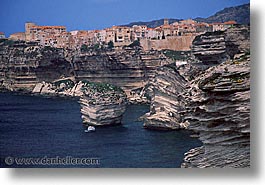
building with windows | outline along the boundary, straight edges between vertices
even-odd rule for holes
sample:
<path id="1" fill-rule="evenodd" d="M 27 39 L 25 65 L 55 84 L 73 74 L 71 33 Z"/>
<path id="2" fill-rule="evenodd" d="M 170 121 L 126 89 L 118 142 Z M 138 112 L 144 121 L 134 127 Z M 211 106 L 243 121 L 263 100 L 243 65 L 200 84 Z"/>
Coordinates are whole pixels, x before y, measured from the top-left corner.
<path id="1" fill-rule="evenodd" d="M 91 46 L 97 44 L 108 44 L 111 40 L 114 44 L 114 46 L 125 46 L 131 43 L 136 40 L 142 41 L 161 40 L 161 44 L 166 47 L 167 45 L 167 40 L 173 45 L 173 40 L 180 40 L 182 36 L 184 40 L 188 37 L 192 38 L 199 34 L 205 33 L 206 32 L 221 31 L 225 30 L 234 25 L 237 24 L 235 21 L 230 21 L 222 23 L 214 23 L 210 24 L 202 22 L 197 22 L 191 19 L 184 20 L 170 24 L 168 19 L 164 19 L 164 24 L 155 28 L 149 28 L 145 25 L 135 25 L 131 27 L 123 26 L 114 26 L 100 30 L 80 30 L 68 32 L 67 31 L 65 26 L 39 26 L 34 23 L 30 22 L 25 23 L 25 32 L 20 32 L 11 34 L 9 38 L 15 40 L 35 41 L 36 42 L 43 46 L 49 46 L 61 48 L 79 48 L 83 45 Z M 0 38 L 5 38 L 4 34 L 0 32 Z"/>

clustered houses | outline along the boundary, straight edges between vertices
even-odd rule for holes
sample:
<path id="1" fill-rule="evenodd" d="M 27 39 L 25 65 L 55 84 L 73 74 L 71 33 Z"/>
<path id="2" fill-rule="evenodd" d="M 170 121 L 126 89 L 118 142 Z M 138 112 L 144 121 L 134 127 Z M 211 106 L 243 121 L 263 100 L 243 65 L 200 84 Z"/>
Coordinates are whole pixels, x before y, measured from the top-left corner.
<path id="1" fill-rule="evenodd" d="M 231 21 L 223 23 L 214 23 L 210 24 L 201 22 L 197 22 L 191 19 L 181 21 L 170 24 L 169 23 L 168 19 L 164 19 L 164 24 L 158 27 L 154 28 L 149 28 L 145 25 L 135 25 L 131 27 L 121 26 L 114 26 L 110 28 L 106 28 L 102 30 L 97 30 L 85 31 L 83 30 L 67 32 L 66 27 L 62 26 L 39 26 L 33 23 L 25 23 L 25 33 L 15 33 L 9 36 L 11 39 L 16 40 L 37 41 L 40 45 L 47 46 L 51 46 L 61 48 L 78 48 L 84 45 L 91 46 L 97 44 L 106 44 L 112 41 L 115 46 L 122 46 L 127 45 L 131 43 L 136 40 L 161 40 L 174 37 L 188 36 L 192 36 L 196 35 L 200 33 L 217 31 L 220 30 L 224 30 L 237 23 L 235 21 Z"/>
<path id="2" fill-rule="evenodd" d="M 61 48 L 67 48 L 71 46 L 73 41 L 71 33 L 67 32 L 65 26 L 40 26 L 36 25 L 33 23 L 26 23 L 25 26 L 25 35 L 26 41 L 35 41 L 40 43 L 40 45 L 47 46 L 51 46 Z"/>

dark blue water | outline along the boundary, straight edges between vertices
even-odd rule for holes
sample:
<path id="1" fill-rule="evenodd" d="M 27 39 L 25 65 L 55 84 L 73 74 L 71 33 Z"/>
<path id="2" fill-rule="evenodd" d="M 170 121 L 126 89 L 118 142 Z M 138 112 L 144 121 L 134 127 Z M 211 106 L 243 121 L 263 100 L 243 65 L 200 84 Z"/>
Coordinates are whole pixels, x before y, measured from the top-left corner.
<path id="1" fill-rule="evenodd" d="M 4 161 L 6 157 L 55 157 L 57 156 L 62 157 L 70 156 L 75 157 L 100 158 L 100 164 L 87 166 L 81 165 L 72 165 L 67 167 L 179 167 L 183 159 L 183 154 L 190 149 L 202 145 L 197 139 L 188 137 L 190 133 L 185 131 L 169 132 L 163 132 L 146 130 L 141 126 L 144 124 L 136 119 L 148 111 L 149 107 L 145 105 L 131 105 L 127 107 L 127 110 L 123 118 L 121 126 L 96 128 L 96 132 L 90 133 L 85 133 L 84 128 L 82 124 L 79 104 L 74 100 L 55 98 L 47 98 L 6 93 L 0 93 L 0 167 L 51 167 L 50 165 L 46 166 L 40 165 L 6 165 Z M 56 167 L 65 167 L 61 165 Z"/>

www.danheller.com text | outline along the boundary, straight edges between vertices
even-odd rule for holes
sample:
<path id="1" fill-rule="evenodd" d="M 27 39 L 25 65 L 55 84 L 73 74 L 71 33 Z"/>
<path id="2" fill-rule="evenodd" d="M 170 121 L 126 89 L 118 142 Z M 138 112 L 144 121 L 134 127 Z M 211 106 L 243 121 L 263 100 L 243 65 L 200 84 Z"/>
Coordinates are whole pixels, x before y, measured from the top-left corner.
<path id="1" fill-rule="evenodd" d="M 6 165 L 49 165 L 99 165 L 100 163 L 100 159 L 98 158 L 90 158 L 92 157 L 85 158 L 81 158 L 69 156 L 63 157 L 58 156 L 54 157 L 46 157 L 48 156 L 40 157 L 14 157 L 8 156 L 10 157 L 6 157 L 4 161 Z"/>

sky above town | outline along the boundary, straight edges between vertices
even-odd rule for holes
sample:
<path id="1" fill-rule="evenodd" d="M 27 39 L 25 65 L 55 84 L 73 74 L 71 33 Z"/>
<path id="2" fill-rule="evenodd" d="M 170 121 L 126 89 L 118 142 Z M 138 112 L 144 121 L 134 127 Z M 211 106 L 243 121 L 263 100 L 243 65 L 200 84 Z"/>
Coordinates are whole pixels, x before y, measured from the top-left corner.
<path id="1" fill-rule="evenodd" d="M 15 32 L 24 32 L 24 26 L 25 22 L 33 22 L 39 25 L 62 25 L 67 27 L 67 31 L 80 30 L 88 30 L 101 29 L 115 25 L 120 25 L 138 21 L 149 21 L 164 18 L 178 18 L 183 19 L 201 17 L 208 17 L 221 10 L 228 7 L 249 3 L 250 0 L 0 0 L 0 5 L 1 9 L 0 14 L 0 32 L 4 32 L 6 37 Z"/>

